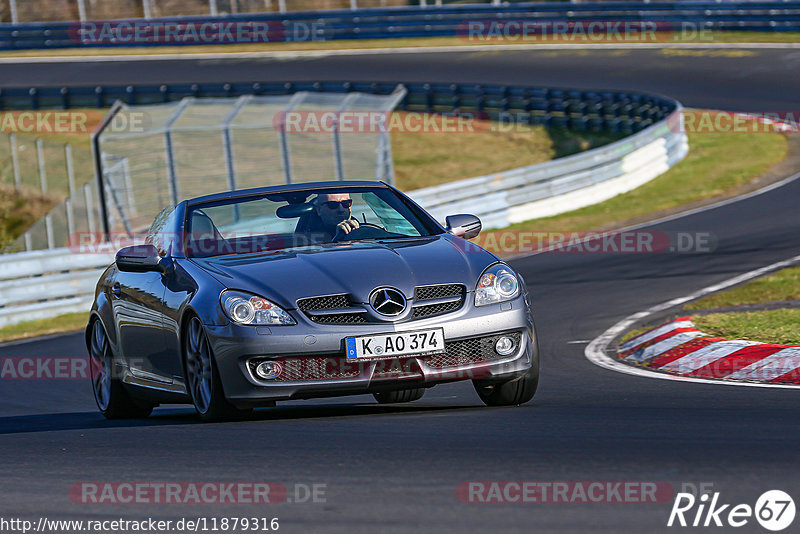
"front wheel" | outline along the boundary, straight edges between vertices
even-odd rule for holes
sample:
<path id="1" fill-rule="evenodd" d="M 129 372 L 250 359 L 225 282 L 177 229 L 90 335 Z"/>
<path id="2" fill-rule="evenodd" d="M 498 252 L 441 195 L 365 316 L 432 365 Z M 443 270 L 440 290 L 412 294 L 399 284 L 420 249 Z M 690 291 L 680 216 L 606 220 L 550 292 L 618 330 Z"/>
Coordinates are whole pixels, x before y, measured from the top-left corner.
<path id="1" fill-rule="evenodd" d="M 107 335 L 101 321 L 97 318 L 92 324 L 89 343 L 90 369 L 90 375 L 95 401 L 102 414 L 108 419 L 145 418 L 151 414 L 154 406 L 131 397 L 115 374 L 114 360 Z"/>
<path id="2" fill-rule="evenodd" d="M 205 421 L 217 421 L 235 419 L 248 415 L 252 410 L 239 410 L 225 399 L 221 381 L 215 364 L 211 347 L 201 322 L 198 317 L 193 317 L 189 322 L 184 345 L 184 355 L 186 371 L 186 383 L 195 408 L 201 419 Z"/>
<path id="3" fill-rule="evenodd" d="M 530 401 L 534 396 L 538 387 L 539 374 L 537 368 L 533 367 L 523 375 L 505 382 L 497 383 L 489 383 L 473 381 L 475 389 L 482 401 L 488 406 L 503 406 L 520 405 Z"/>
<path id="4" fill-rule="evenodd" d="M 372 394 L 379 404 L 387 404 L 411 402 L 422 398 L 425 392 L 425 388 L 417 388 L 413 389 L 409 389 L 397 391 L 380 392 Z"/>

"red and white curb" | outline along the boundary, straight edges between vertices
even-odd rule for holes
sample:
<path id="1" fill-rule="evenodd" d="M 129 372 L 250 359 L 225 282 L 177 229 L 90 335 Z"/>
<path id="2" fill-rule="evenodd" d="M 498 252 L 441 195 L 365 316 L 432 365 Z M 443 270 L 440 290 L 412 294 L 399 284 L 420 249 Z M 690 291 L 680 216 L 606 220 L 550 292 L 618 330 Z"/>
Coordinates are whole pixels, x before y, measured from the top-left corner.
<path id="1" fill-rule="evenodd" d="M 712 337 L 698 330 L 689 317 L 682 317 L 641 334 L 621 344 L 618 350 L 619 358 L 630 364 L 646 367 L 667 373 L 688 377 L 737 381 L 782 384 L 800 384 L 800 345 L 781 345 L 739 340 L 730 340 Z"/>

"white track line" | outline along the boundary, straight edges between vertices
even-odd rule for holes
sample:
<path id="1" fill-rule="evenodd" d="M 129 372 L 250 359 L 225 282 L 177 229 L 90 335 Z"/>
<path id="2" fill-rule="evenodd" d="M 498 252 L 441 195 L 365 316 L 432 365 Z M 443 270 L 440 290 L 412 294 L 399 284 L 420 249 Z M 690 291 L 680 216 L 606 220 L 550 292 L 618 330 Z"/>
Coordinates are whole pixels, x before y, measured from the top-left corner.
<path id="1" fill-rule="evenodd" d="M 61 56 L 0 57 L 0 64 L 83 62 L 92 63 L 96 62 L 197 60 L 244 59 L 271 59 L 286 60 L 335 56 L 353 56 L 480 52 L 524 50 L 554 51 L 567 50 L 587 50 L 598 49 L 602 50 L 671 49 L 734 49 L 738 50 L 757 49 L 800 49 L 800 43 L 624 43 L 589 44 L 517 44 L 495 45 L 427 46 L 384 48 L 278 51 L 197 53 L 156 53 L 143 55 Z"/>
<path id="2" fill-rule="evenodd" d="M 797 388 L 797 385 L 783 384 L 757 383 L 739 382 L 672 375 L 629 365 L 614 357 L 607 354 L 608 349 L 615 339 L 637 323 L 651 316 L 705 296 L 795 264 L 800 263 L 800 255 L 788 259 L 735 277 L 702 289 L 689 295 L 671 300 L 634 314 L 618 322 L 592 341 L 586 348 L 584 353 L 587 359 L 598 366 L 618 372 L 645 377 L 686 382 L 695 382 L 711 384 L 774 388 Z"/>

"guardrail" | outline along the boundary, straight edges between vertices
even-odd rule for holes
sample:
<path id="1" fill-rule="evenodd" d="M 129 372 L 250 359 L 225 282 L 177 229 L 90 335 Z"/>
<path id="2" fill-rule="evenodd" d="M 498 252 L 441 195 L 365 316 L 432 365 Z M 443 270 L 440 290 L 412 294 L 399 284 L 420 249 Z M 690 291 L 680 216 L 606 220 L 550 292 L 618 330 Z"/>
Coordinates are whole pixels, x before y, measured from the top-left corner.
<path id="1" fill-rule="evenodd" d="M 404 110 L 432 112 L 479 111 L 496 120 L 511 118 L 515 121 L 581 130 L 587 129 L 620 131 L 634 134 L 617 142 L 572 156 L 545 163 L 415 191 L 410 194 L 438 218 L 457 212 L 474 212 L 483 218 L 486 227 L 501 227 L 513 222 L 570 210 L 593 203 L 633 188 L 655 177 L 684 156 L 687 150 L 686 139 L 680 126 L 680 106 L 676 101 L 659 96 L 636 93 L 589 91 L 547 88 L 444 84 L 405 84 L 408 91 L 399 107 Z M 96 282 L 102 270 L 113 261 L 113 254 L 75 254 L 67 249 L 0 255 L 0 326 L 76 311 L 88 310 Z M 30 104 L 33 97 L 38 107 L 90 106 L 83 98 L 95 99 L 96 105 L 106 105 L 120 94 L 130 103 L 151 103 L 175 100 L 188 96 L 239 96 L 243 94 L 286 94 L 302 91 L 356 91 L 389 94 L 398 83 L 319 82 L 315 83 L 197 85 L 149 87 L 106 87 L 99 89 L 39 89 L 21 92 L 22 100 L 16 100 L 12 90 L 0 93 L 0 106 Z"/>
<path id="2" fill-rule="evenodd" d="M 0 256 L 0 327 L 33 320 L 50 318 L 61 314 L 75 312 L 88 312 L 97 282 L 102 271 L 114 261 L 114 254 L 73 254 L 68 248 L 15 254 Z"/>
<path id="3" fill-rule="evenodd" d="M 655 178 L 684 157 L 688 151 L 687 138 L 681 127 L 681 110 L 679 106 L 666 119 L 632 136 L 599 148 L 544 163 L 414 191 L 409 194 L 439 220 L 443 220 L 447 215 L 466 212 L 479 216 L 485 228 L 500 228 L 534 218 L 546 217 L 592 205 L 631 190 Z"/>
<path id="4" fill-rule="evenodd" d="M 106 47 L 227 44 L 251 42 L 323 41 L 343 39 L 367 39 L 456 36 L 469 39 L 469 22 L 557 23 L 594 22 L 660 23 L 659 31 L 676 31 L 689 24 L 694 30 L 702 29 L 764 31 L 800 31 L 800 0 L 780 1 L 721 2 L 711 1 L 654 2 L 642 1 L 620 2 L 561 2 L 449 5 L 438 7 L 419 6 L 338 10 L 255 13 L 221 16 L 197 16 L 103 21 L 0 24 L 0 49 L 48 49 L 74 47 Z"/>

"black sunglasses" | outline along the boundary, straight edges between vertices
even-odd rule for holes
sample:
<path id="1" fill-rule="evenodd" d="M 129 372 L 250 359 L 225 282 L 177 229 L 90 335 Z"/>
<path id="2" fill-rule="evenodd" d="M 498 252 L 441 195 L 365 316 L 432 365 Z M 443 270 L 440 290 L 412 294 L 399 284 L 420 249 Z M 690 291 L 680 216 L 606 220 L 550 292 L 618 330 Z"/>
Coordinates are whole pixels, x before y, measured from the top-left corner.
<path id="1" fill-rule="evenodd" d="M 321 204 L 332 210 L 335 209 L 341 205 L 342 208 L 350 208 L 354 200 L 350 199 L 339 201 L 326 201 Z"/>

